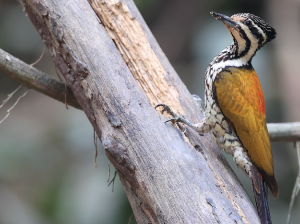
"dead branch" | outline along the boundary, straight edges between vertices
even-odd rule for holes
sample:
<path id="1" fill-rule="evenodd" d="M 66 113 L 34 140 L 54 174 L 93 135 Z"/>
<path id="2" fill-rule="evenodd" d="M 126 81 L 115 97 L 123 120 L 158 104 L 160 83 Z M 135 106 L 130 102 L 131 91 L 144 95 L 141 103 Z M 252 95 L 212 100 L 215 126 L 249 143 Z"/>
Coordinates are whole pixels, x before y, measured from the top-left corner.
<path id="1" fill-rule="evenodd" d="M 72 106 L 78 109 L 82 109 L 81 108 L 73 94 L 70 87 L 68 85 L 65 90 L 65 83 L 64 84 L 43 72 L 23 62 L 6 52 L 0 49 L 0 71 L 21 84 L 27 87 L 35 90 L 46 95 L 65 104 L 64 93 L 67 89 L 67 103 Z M 267 125 L 271 141 L 274 142 L 294 142 L 300 140 L 300 122 L 293 122 L 289 123 L 270 123 Z"/>
<path id="2" fill-rule="evenodd" d="M 276 142 L 295 142 L 300 140 L 300 122 L 292 122 L 290 123 L 271 123 L 267 124 L 268 129 L 271 141 Z"/>
<path id="3" fill-rule="evenodd" d="M 194 122 L 201 120 L 201 114 L 189 93 L 165 57 L 131 0 L 114 1 L 110 0 L 93 1 L 71 0 L 21 0 L 26 12 L 43 39 L 56 65 L 60 69 L 77 100 L 89 119 L 104 147 L 106 153 L 119 175 L 134 212 L 136 218 L 139 223 L 213 223 L 221 220 L 225 223 L 259 223 L 255 209 L 221 153 L 206 135 L 202 136 L 187 128 L 183 134 L 175 125 L 164 124 L 164 118 L 153 109 L 153 105 L 162 102 L 168 104 Z"/>
<path id="4" fill-rule="evenodd" d="M 72 106 L 78 109 L 82 109 L 81 108 L 73 94 L 69 86 L 66 89 L 64 84 L 39 70 L 29 65 L 18 59 L 6 52 L 0 49 L 0 71 L 7 75 L 9 77 L 30 89 L 33 89 L 50 97 L 64 103 L 65 101 L 64 97 L 64 93 L 66 90 L 67 98 L 67 103 Z"/>

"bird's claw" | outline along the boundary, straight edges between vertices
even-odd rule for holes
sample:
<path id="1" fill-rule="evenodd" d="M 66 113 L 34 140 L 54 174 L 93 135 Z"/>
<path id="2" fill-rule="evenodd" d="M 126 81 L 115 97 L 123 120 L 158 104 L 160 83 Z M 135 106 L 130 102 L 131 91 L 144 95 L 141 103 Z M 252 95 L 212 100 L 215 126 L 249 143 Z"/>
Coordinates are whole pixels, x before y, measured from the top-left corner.
<path id="1" fill-rule="evenodd" d="M 163 106 L 163 110 L 161 111 L 162 115 L 165 111 L 166 112 L 171 115 L 171 116 L 176 117 L 176 114 L 172 111 L 168 105 L 164 104 L 160 103 L 162 104 L 157 104 L 155 107 L 155 109 L 161 106 L 162 108 Z"/>
<path id="2" fill-rule="evenodd" d="M 157 104 L 155 107 L 155 109 L 161 106 L 162 108 L 163 106 L 162 112 L 161 110 L 162 115 L 165 111 L 166 112 L 174 118 L 169 119 L 166 121 L 165 122 L 165 123 L 170 122 L 174 123 L 179 122 L 181 122 L 182 119 L 177 114 L 172 111 L 168 105 L 164 104 Z"/>
<path id="3" fill-rule="evenodd" d="M 161 106 L 162 108 L 163 106 L 163 108 L 162 112 L 167 111 L 167 112 L 172 110 L 170 108 L 168 105 L 161 103 L 159 105 L 158 103 L 155 107 L 155 109 Z"/>
<path id="4" fill-rule="evenodd" d="M 176 118 L 172 118 L 165 121 L 165 123 L 170 122 L 174 123 L 182 121 L 181 120 L 181 118 L 179 117 L 174 117 Z"/>

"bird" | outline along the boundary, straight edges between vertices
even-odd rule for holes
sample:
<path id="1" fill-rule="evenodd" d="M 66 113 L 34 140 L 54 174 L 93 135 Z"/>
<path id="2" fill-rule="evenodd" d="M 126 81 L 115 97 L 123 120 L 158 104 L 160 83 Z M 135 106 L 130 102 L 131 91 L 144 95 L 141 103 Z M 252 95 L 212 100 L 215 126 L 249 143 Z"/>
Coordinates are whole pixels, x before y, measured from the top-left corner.
<path id="1" fill-rule="evenodd" d="M 173 117 L 167 121 L 184 123 L 186 125 L 201 133 L 210 133 L 211 137 L 217 144 L 220 149 L 232 155 L 234 161 L 252 181 L 253 191 L 259 218 L 262 224 L 272 224 L 269 210 L 265 186 L 266 184 L 276 199 L 278 197 L 279 189 L 274 174 L 274 170 L 273 159 L 269 136 L 266 123 L 264 94 L 257 74 L 252 65 L 252 59 L 258 50 L 276 37 L 276 30 L 258 16 L 248 13 L 241 13 L 235 14 L 230 17 L 216 12 L 211 12 L 210 14 L 225 25 L 232 38 L 233 42 L 211 61 L 206 71 L 205 80 L 205 105 L 204 109 L 205 115 L 203 119 L 198 123 L 194 124 L 183 117 L 174 113 L 168 105 L 160 103 L 154 108 L 163 107 L 161 113 L 167 112 Z"/>

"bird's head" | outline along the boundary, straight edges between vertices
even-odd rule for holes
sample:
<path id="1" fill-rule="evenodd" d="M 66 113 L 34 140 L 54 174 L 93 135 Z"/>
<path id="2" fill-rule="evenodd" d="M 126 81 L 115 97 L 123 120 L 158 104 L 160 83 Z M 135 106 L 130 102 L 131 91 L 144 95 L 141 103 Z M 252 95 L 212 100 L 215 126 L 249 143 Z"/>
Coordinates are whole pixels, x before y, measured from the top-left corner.
<path id="1" fill-rule="evenodd" d="M 219 20 L 223 22 L 230 33 L 233 39 L 233 45 L 235 46 L 234 51 L 235 49 L 234 56 L 235 59 L 242 58 L 245 60 L 251 61 L 252 57 L 254 56 L 257 50 L 276 37 L 276 33 L 275 29 L 265 22 L 259 17 L 249 13 L 243 13 L 235 14 L 230 17 L 224 15 L 216 12 L 211 12 L 210 14 Z"/>

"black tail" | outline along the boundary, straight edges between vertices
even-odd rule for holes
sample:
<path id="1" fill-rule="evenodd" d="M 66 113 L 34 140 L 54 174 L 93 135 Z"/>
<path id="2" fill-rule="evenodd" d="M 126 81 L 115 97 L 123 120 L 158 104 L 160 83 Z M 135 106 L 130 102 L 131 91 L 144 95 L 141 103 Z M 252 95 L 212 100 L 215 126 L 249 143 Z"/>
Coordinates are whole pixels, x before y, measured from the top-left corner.
<path id="1" fill-rule="evenodd" d="M 259 219 L 260 217 L 261 224 L 272 224 L 271 218 L 268 205 L 267 196 L 264 183 L 263 182 L 260 175 L 257 170 L 252 170 L 251 175 L 252 173 L 252 181 L 254 196 L 258 213 Z"/>

